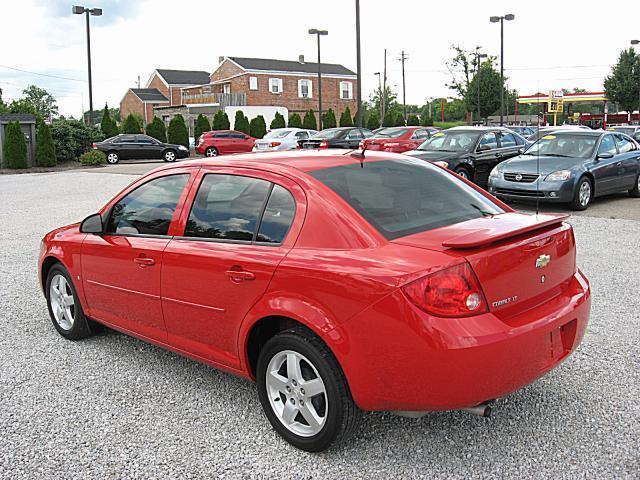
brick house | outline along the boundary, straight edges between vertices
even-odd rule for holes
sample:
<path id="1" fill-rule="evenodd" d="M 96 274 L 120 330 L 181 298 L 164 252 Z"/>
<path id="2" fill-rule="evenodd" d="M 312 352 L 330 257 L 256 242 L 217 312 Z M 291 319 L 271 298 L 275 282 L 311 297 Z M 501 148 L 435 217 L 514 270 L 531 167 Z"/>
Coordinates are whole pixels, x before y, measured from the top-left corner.
<path id="1" fill-rule="evenodd" d="M 122 120 L 131 113 L 135 113 L 141 116 L 146 124 L 154 118 L 154 108 L 165 106 L 177 106 L 182 104 L 182 88 L 201 84 L 209 81 L 209 74 L 204 71 L 191 71 L 160 69 L 155 69 L 144 88 L 132 88 L 127 91 L 120 103 L 120 113 Z"/>
<path id="2" fill-rule="evenodd" d="M 300 56 L 298 61 L 293 61 L 235 57 L 220 57 L 218 66 L 211 74 L 207 84 L 182 88 L 182 98 L 185 105 L 207 103 L 220 94 L 244 94 L 247 106 L 271 106 L 286 107 L 290 114 L 299 113 L 302 117 L 307 110 L 314 109 L 317 117 L 318 103 L 317 63 L 305 62 L 304 57 Z M 354 72 L 341 65 L 321 63 L 323 112 L 332 108 L 338 118 L 348 105 L 352 115 L 356 114 L 357 104 L 355 97 L 357 76 Z"/>

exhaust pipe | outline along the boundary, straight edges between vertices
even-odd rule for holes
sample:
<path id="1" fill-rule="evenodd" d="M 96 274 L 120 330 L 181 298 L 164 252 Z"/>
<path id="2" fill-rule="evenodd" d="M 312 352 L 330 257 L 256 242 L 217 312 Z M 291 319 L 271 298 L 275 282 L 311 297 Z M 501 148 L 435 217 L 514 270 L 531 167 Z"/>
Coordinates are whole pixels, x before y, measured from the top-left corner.
<path id="1" fill-rule="evenodd" d="M 461 409 L 463 411 L 465 411 L 474 415 L 487 418 L 492 414 L 492 409 L 488 401 L 475 406 Z"/>

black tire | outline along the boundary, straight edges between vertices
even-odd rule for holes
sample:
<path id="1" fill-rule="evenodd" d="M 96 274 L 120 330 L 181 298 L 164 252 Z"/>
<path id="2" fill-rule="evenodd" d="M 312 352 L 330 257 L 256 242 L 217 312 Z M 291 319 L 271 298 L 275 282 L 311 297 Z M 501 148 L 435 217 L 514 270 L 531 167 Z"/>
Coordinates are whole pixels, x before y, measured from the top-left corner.
<path id="1" fill-rule="evenodd" d="M 45 292 L 49 313 L 54 326 L 60 335 L 69 340 L 80 340 L 90 336 L 92 332 L 89 326 L 89 322 L 84 313 L 71 277 L 67 271 L 59 262 L 50 269 L 46 279 L 45 288 Z M 74 305 L 68 309 L 72 311 L 72 323 L 70 327 L 66 328 L 58 322 L 53 310 L 51 285 L 53 280 L 58 280 L 59 276 L 64 277 L 68 287 L 67 292 L 73 297 Z"/>
<path id="2" fill-rule="evenodd" d="M 106 159 L 108 164 L 116 164 L 119 162 L 120 158 L 118 152 L 114 151 L 108 151 L 106 155 Z"/>
<path id="3" fill-rule="evenodd" d="M 175 162 L 177 159 L 177 152 L 174 150 L 169 149 L 163 152 L 163 160 L 166 162 Z"/>
<path id="4" fill-rule="evenodd" d="M 457 167 L 454 171 L 456 174 L 470 181 L 473 181 L 471 175 L 470 170 L 465 167 Z"/>
<path id="5" fill-rule="evenodd" d="M 347 381 L 341 368 L 333 354 L 322 340 L 305 328 L 297 327 L 280 333 L 268 340 L 260 352 L 257 365 L 257 385 L 259 398 L 266 416 L 273 427 L 287 442 L 300 449 L 312 452 L 319 452 L 345 440 L 353 433 L 359 422 L 362 412 L 353 401 Z M 291 431 L 282 423 L 271 405 L 266 383 L 267 369 L 272 358 L 286 350 L 294 351 L 305 357 L 313 364 L 325 386 L 326 394 L 325 421 L 318 433 L 312 436 L 302 436 Z"/>
<path id="6" fill-rule="evenodd" d="M 205 156 L 208 157 L 214 157 L 218 156 L 218 150 L 214 147 L 208 147 L 205 151 Z"/>
<path id="7" fill-rule="evenodd" d="M 635 185 L 636 186 L 628 191 L 630 197 L 635 198 L 640 198 L 640 173 L 636 179 Z"/>
<path id="8" fill-rule="evenodd" d="M 583 211 L 587 209 L 591 202 L 593 198 L 593 185 L 591 181 L 588 177 L 582 177 L 578 182 L 575 190 L 573 199 L 570 204 L 570 208 L 575 211 Z M 587 187 L 584 186 L 587 185 L 588 187 L 589 195 L 585 202 L 584 198 L 581 195 L 582 190 Z"/>

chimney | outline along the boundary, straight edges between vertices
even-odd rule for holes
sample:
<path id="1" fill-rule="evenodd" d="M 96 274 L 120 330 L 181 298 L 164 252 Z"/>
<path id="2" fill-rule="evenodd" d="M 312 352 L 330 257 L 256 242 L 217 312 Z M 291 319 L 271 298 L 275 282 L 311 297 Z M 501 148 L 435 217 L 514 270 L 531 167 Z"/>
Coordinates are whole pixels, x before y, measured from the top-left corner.
<path id="1" fill-rule="evenodd" d="M 218 60 L 219 64 L 223 62 L 225 57 L 223 56 L 219 56 Z"/>
<path id="2" fill-rule="evenodd" d="M 304 64 L 304 62 L 305 64 L 304 55 L 299 55 L 299 60 L 298 58 L 299 63 Z"/>

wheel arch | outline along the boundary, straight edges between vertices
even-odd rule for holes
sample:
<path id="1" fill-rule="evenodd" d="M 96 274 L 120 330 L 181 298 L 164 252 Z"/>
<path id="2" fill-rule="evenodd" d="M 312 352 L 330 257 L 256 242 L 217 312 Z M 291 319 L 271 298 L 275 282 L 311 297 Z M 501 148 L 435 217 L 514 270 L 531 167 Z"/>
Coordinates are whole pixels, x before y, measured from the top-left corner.
<path id="1" fill-rule="evenodd" d="M 64 266 L 62 260 L 57 257 L 52 255 L 49 255 L 43 259 L 40 269 L 40 274 L 41 286 L 44 292 L 46 280 L 50 270 L 55 264 L 59 263 Z"/>
<path id="2" fill-rule="evenodd" d="M 575 194 L 576 189 L 577 189 L 581 179 L 584 177 L 588 178 L 590 180 L 592 189 L 592 198 L 596 198 L 595 197 L 597 193 L 597 188 L 595 180 L 595 178 L 592 172 L 588 170 L 586 170 L 580 174 L 574 188 L 574 196 Z"/>

